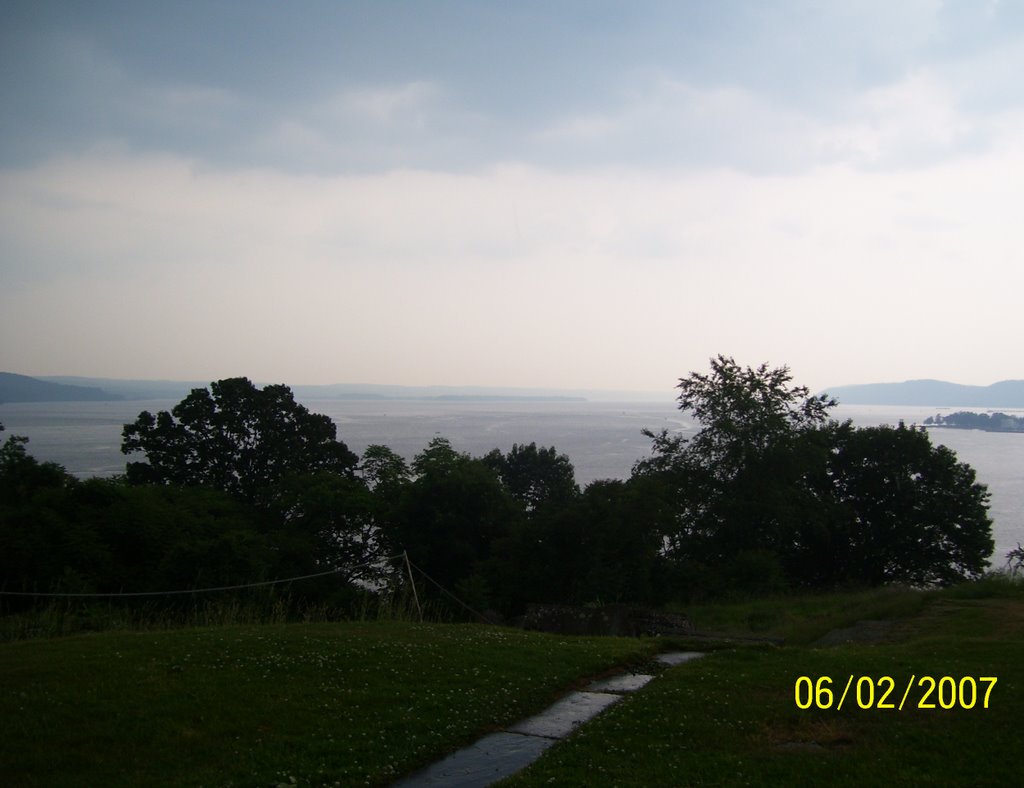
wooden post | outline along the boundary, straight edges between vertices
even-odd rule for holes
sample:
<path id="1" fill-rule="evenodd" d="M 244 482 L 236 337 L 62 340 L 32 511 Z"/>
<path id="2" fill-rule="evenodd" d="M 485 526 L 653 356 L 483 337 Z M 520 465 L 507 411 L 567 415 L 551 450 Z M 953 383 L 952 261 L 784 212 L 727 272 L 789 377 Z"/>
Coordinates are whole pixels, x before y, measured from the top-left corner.
<path id="1" fill-rule="evenodd" d="M 403 550 L 403 556 L 406 566 L 414 597 L 415 604 L 418 614 L 421 624 L 423 620 L 422 610 L 419 603 L 417 590 L 412 572 L 412 568 L 407 553 L 407 551 Z"/>

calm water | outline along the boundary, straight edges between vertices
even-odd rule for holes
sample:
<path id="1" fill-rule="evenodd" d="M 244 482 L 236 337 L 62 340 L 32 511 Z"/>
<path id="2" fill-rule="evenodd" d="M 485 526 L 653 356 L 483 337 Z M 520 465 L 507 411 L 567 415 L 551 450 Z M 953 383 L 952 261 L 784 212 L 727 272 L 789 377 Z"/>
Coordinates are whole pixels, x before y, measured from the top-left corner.
<path id="1" fill-rule="evenodd" d="M 338 426 L 338 437 L 359 454 L 371 443 L 385 444 L 409 460 L 438 434 L 450 439 L 456 449 L 478 456 L 496 447 L 506 451 L 515 443 L 537 442 L 570 455 L 581 485 L 600 478 L 626 478 L 636 460 L 649 454 L 650 441 L 640 433 L 643 428 L 695 431 L 694 423 L 670 403 L 536 402 L 449 402 L 308 400 L 303 403 L 313 411 L 331 416 Z M 122 425 L 135 419 L 141 410 L 171 409 L 175 401 L 0 404 L 0 420 L 10 433 L 29 436 L 29 452 L 38 459 L 58 462 L 76 476 L 106 476 L 123 472 L 126 459 L 119 451 Z M 989 485 L 996 546 L 993 563 L 1001 566 L 1006 553 L 1024 539 L 1024 434 L 939 429 L 931 432 L 933 442 L 945 444 L 976 469 L 979 481 Z M 923 407 L 841 406 L 832 412 L 839 419 L 851 418 L 858 426 L 919 422 L 941 409 Z"/>

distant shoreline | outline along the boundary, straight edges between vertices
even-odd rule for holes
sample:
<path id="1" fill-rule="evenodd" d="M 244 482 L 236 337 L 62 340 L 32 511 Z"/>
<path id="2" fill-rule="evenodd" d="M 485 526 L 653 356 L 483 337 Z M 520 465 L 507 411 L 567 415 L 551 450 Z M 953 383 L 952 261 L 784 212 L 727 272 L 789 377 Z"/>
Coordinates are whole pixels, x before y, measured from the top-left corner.
<path id="1" fill-rule="evenodd" d="M 968 431 L 973 430 L 983 432 L 999 433 L 1024 434 L 1024 429 L 1012 429 L 991 427 L 989 428 L 974 426 L 943 424 L 930 424 L 926 425 L 922 424 L 921 426 L 931 429 L 944 429 Z"/>
<path id="2" fill-rule="evenodd" d="M 338 394 L 330 396 L 325 396 L 318 398 L 324 400 L 350 401 L 399 402 L 588 402 L 588 398 L 577 396 L 539 395 L 535 396 L 523 395 L 459 395 L 455 394 L 428 396 L 393 396 L 377 394 Z"/>
<path id="3" fill-rule="evenodd" d="M 1017 409 L 1024 408 L 1024 380 L 1005 380 L 986 386 L 963 385 L 937 380 L 913 380 L 897 383 L 863 384 L 831 387 L 821 392 L 836 399 L 843 405 L 864 405 L 991 409 L 996 408 Z"/>
<path id="4" fill-rule="evenodd" d="M 472 385 L 444 386 L 440 385 L 412 386 L 385 384 L 286 384 L 297 400 L 463 402 L 578 403 L 600 401 L 661 401 L 665 395 L 654 392 L 595 389 L 561 389 L 545 387 L 476 386 Z M 195 389 L 208 387 L 212 381 L 140 380 L 62 376 L 33 377 L 0 371 L 0 402 L 13 403 L 87 401 L 124 401 L 181 400 Z M 259 386 L 267 385 L 266 381 L 254 381 Z"/>
<path id="5" fill-rule="evenodd" d="M 1002 412 L 994 412 L 978 413 L 966 411 L 959 411 L 951 414 L 937 414 L 924 420 L 923 425 L 927 427 L 943 427 L 953 429 L 977 430 L 987 432 L 1014 433 L 1024 433 L 1024 417 L 1015 416 Z"/>

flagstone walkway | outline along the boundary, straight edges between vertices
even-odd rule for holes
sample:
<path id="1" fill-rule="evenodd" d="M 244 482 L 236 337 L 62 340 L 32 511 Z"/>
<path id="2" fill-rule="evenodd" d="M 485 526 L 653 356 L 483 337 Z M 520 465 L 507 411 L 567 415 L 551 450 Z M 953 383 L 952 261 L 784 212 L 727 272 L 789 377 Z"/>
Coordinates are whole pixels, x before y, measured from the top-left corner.
<path id="1" fill-rule="evenodd" d="M 626 694 L 644 686 L 655 677 L 647 674 L 624 674 L 594 682 L 583 690 L 571 693 L 541 713 L 510 726 L 506 730 L 486 736 L 472 745 L 456 752 L 435 764 L 397 783 L 397 788 L 413 788 L 441 785 L 453 788 L 483 788 L 520 771 L 538 758 L 550 746 L 569 735 L 578 727 L 621 699 Z M 656 660 L 668 666 L 675 666 L 703 656 L 700 652 L 673 652 L 657 655 Z"/>

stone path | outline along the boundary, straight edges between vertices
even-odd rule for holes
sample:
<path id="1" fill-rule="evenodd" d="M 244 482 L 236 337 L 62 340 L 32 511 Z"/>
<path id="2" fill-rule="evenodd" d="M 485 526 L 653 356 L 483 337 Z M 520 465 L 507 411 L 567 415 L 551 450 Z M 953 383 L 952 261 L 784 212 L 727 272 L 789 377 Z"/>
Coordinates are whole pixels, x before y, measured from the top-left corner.
<path id="1" fill-rule="evenodd" d="M 416 774 L 397 783 L 400 788 L 442 785 L 454 788 L 482 788 L 514 774 L 536 760 L 550 746 L 569 735 L 578 727 L 621 699 L 623 695 L 645 686 L 655 676 L 644 674 L 624 674 L 595 682 L 585 689 L 566 696 L 541 713 L 510 726 L 504 731 L 489 735 Z M 657 661 L 668 666 L 675 666 L 703 656 L 700 652 L 675 652 L 658 655 Z"/>

